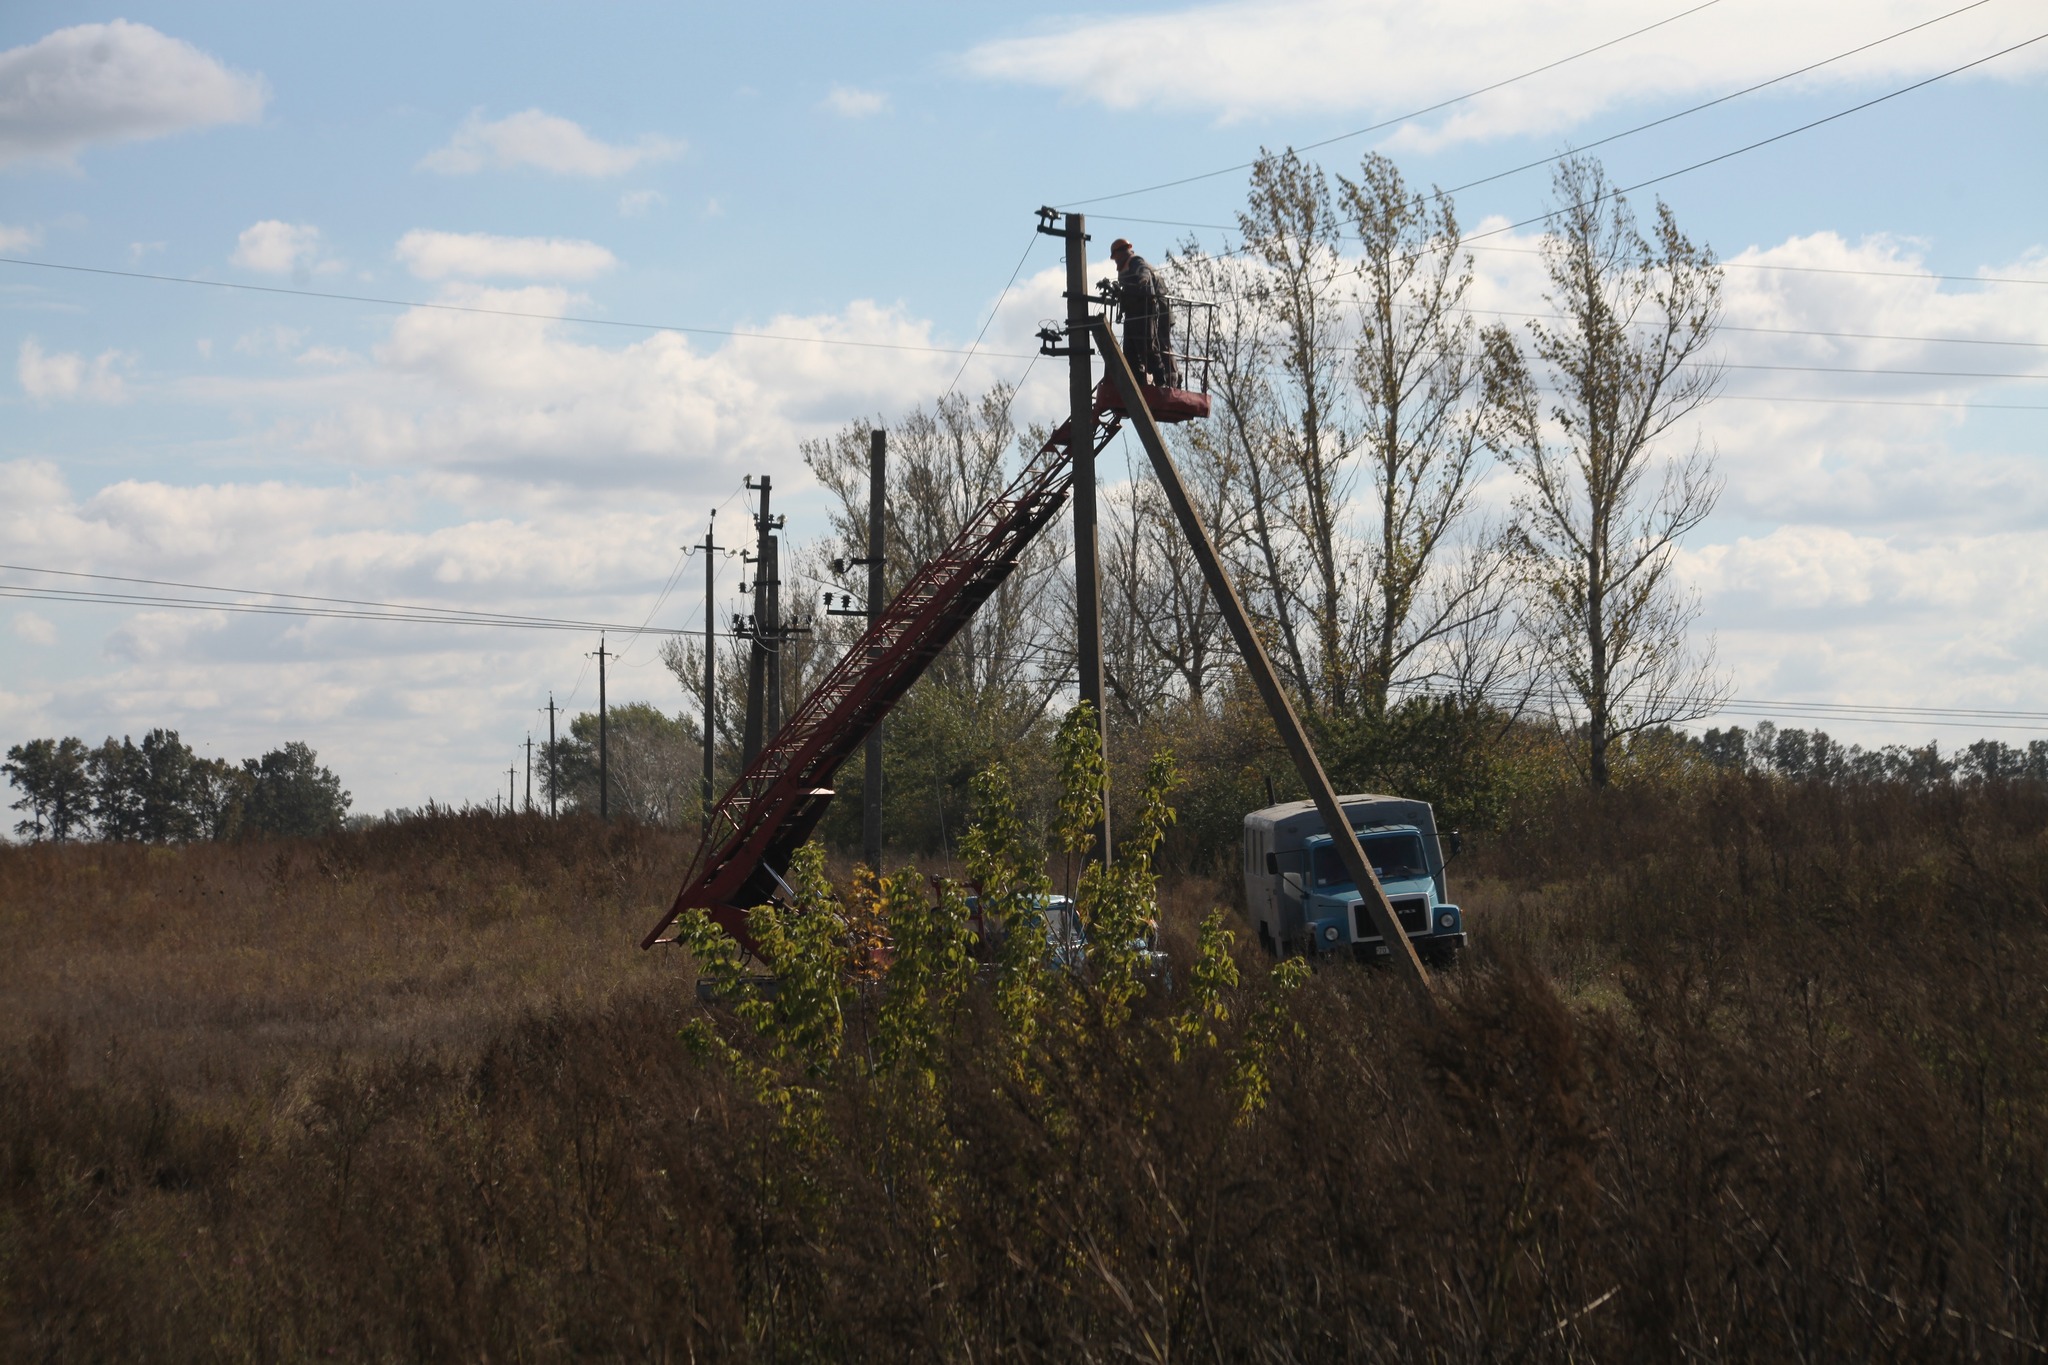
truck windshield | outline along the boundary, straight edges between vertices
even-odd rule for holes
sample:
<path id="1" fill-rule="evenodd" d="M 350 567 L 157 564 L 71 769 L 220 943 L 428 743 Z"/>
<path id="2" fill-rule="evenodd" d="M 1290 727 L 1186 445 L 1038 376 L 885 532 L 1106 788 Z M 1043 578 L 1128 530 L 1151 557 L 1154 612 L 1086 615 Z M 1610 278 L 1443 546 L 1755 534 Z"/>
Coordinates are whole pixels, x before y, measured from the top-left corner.
<path id="1" fill-rule="evenodd" d="M 1428 875 L 1420 838 L 1412 833 L 1363 836 L 1360 841 L 1367 860 L 1381 881 L 1406 879 Z M 1321 844 L 1314 850 L 1312 865 L 1313 884 L 1319 888 L 1351 884 L 1352 879 L 1344 869 L 1334 844 Z"/>

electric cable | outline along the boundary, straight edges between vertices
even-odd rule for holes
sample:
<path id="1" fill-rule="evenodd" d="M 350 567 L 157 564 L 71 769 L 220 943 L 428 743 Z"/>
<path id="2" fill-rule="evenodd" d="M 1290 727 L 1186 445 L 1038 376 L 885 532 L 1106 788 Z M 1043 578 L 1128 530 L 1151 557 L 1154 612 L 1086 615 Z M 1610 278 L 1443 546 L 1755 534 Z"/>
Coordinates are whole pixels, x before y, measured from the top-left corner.
<path id="1" fill-rule="evenodd" d="M 1712 7 L 1718 0 L 1707 1 L 1620 36 L 1480 88 L 1366 127 L 1303 145 L 1297 150 L 1308 151 L 1365 135 L 1454 105 L 1546 72 L 1619 44 Z M 1066 201 L 1076 207 L 1144 194 L 1210 179 L 1250 168 L 1255 162 L 1248 162 L 1136 189 Z"/>
<path id="2" fill-rule="evenodd" d="M 982 341 L 1007 298 L 1037 242 L 1040 234 L 1035 226 L 1025 249 L 1019 258 L 999 296 L 940 400 L 941 405 L 951 396 L 979 348 Z"/>
<path id="3" fill-rule="evenodd" d="M 1642 124 L 1572 148 L 1569 155 L 1576 155 L 1714 107 L 1854 56 L 1982 6 L 1992 0 L 1973 0 L 1969 4 L 1783 74 Z M 1454 194 L 1555 162 L 1557 157 L 1546 157 L 1448 188 L 1443 194 Z"/>
<path id="4" fill-rule="evenodd" d="M 298 297 L 550 322 L 756 340 L 945 355 L 972 355 L 974 351 L 955 348 L 839 338 L 807 337 L 775 333 L 648 322 L 340 293 L 130 271 L 2 256 L 0 264 L 100 276 Z M 987 353 L 1022 359 L 1024 353 Z"/>

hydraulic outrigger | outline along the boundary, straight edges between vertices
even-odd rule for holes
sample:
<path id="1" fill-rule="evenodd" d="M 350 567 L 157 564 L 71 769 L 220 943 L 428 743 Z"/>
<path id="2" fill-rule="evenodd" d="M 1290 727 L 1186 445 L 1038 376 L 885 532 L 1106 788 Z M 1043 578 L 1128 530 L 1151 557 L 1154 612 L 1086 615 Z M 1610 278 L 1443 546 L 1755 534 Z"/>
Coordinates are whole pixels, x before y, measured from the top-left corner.
<path id="1" fill-rule="evenodd" d="M 745 913 L 788 887 L 781 873 L 822 817 L 833 796 L 830 779 L 1016 565 L 1025 548 L 1057 515 L 1068 495 L 1074 468 L 1069 423 L 1057 428 L 1002 494 L 985 505 L 948 548 L 919 571 L 796 711 L 720 801 L 674 905 L 642 940 L 642 948 L 654 947 L 681 913 L 699 907 L 750 952 L 756 948 Z M 1426 972 L 1365 855 L 1165 446 L 1158 423 L 1208 416 L 1207 395 L 1140 385 L 1104 316 L 1089 322 L 1108 374 L 1094 394 L 1094 453 L 1099 453 L 1128 421 L 1145 450 L 1246 666 L 1354 884 L 1365 891 L 1363 902 L 1396 967 L 1433 1004 Z"/>

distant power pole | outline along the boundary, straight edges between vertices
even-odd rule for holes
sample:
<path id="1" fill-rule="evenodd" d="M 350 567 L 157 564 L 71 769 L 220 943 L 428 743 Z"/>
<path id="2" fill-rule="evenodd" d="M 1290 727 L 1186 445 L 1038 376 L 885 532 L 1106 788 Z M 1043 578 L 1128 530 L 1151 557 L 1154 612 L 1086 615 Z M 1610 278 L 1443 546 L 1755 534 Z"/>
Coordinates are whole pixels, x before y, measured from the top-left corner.
<path id="1" fill-rule="evenodd" d="M 516 765 L 510 765 L 508 769 L 508 789 L 505 808 L 507 814 L 516 812 Z"/>
<path id="2" fill-rule="evenodd" d="M 705 570 L 703 715 L 702 794 L 703 817 L 708 835 L 710 814 L 715 798 L 715 749 L 716 743 L 715 570 L 718 548 L 714 540 L 716 508 L 704 540 Z"/>
<path id="3" fill-rule="evenodd" d="M 868 575 L 867 618 L 871 630 L 884 608 L 885 573 L 886 430 L 878 428 L 871 432 L 869 511 L 869 533 L 866 554 Z M 882 869 L 883 724 L 878 721 L 866 741 L 863 792 L 863 857 L 869 868 L 879 874 Z"/>
<path id="4" fill-rule="evenodd" d="M 600 649 L 594 653 L 600 665 L 599 687 L 600 693 L 600 818 L 609 821 L 608 742 L 608 707 L 606 687 L 606 661 L 608 657 L 603 636 L 601 634 Z"/>
<path id="5" fill-rule="evenodd" d="M 764 740 L 779 732 L 783 720 L 782 649 L 786 638 L 780 606 L 779 538 L 772 535 L 766 539 L 765 565 L 767 592 L 767 615 L 759 626 L 767 643 L 765 693 L 766 704 L 763 725 Z"/>
<path id="6" fill-rule="evenodd" d="M 556 818 L 557 793 L 559 788 L 557 758 L 555 717 L 557 709 L 550 692 L 547 710 L 549 717 L 549 736 L 547 752 L 548 770 L 547 789 L 550 819 Z"/>
<path id="7" fill-rule="evenodd" d="M 778 603 L 771 595 L 775 573 L 773 531 L 782 523 L 770 514 L 772 477 L 763 475 L 758 484 L 748 475 L 744 487 L 761 495 L 755 522 L 758 540 L 752 560 L 754 571 L 754 612 L 748 631 L 751 641 L 743 747 L 744 762 L 750 766 L 763 745 L 766 715 L 766 690 L 769 682 L 770 638 L 779 622 L 772 614 Z"/>
<path id="8" fill-rule="evenodd" d="M 533 811 L 533 805 L 531 788 L 532 784 L 533 768 L 532 760 L 533 738 L 530 731 L 525 740 L 526 767 L 525 798 L 524 806 L 525 810 L 530 815 Z"/>

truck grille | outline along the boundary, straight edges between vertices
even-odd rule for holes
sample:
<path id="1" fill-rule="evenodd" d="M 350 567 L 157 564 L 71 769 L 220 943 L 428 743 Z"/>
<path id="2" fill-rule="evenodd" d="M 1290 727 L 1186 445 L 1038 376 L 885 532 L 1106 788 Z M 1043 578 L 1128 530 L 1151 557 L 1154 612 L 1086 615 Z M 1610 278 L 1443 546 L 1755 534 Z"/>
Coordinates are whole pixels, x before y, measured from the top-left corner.
<path id="1" fill-rule="evenodd" d="M 1427 932 L 1430 926 L 1427 897 L 1414 896 L 1393 898 L 1391 902 L 1397 918 L 1404 932 L 1411 935 Z M 1356 940 L 1361 941 L 1377 941 L 1380 937 L 1364 904 L 1359 902 L 1356 912 Z"/>

